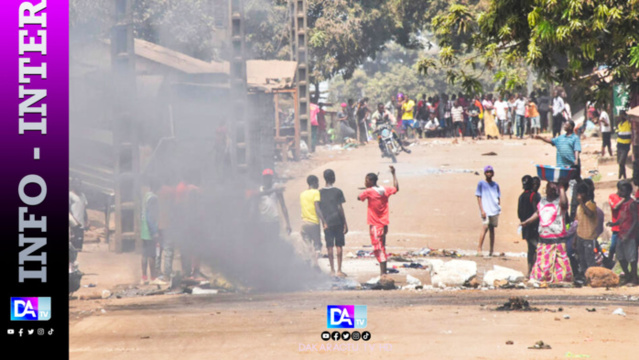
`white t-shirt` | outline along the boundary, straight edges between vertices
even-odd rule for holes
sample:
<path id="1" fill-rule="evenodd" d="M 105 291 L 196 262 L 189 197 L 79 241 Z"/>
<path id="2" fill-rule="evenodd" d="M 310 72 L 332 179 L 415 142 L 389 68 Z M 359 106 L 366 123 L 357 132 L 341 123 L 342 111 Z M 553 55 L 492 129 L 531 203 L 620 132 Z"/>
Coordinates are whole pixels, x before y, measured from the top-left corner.
<path id="1" fill-rule="evenodd" d="M 437 119 L 435 118 L 433 119 L 431 119 L 426 123 L 425 128 L 427 130 L 436 130 L 439 125 L 439 123 Z"/>
<path id="2" fill-rule="evenodd" d="M 608 114 L 607 113 L 607 112 L 602 110 L 600 114 L 599 119 L 600 128 L 602 133 L 611 132 L 612 130 L 610 123 L 610 119 Z M 604 119 L 605 121 L 607 123 L 604 123 Z"/>
<path id="3" fill-rule="evenodd" d="M 77 194 L 71 190 L 69 193 L 69 203 L 70 211 L 73 216 L 81 226 L 84 226 L 86 222 L 85 215 L 85 210 L 88 204 L 88 201 L 83 193 Z"/>
<path id="4" fill-rule="evenodd" d="M 516 115 L 523 116 L 525 115 L 526 106 L 526 102 L 525 99 L 521 98 L 523 99 L 517 99 L 514 104 L 515 108 Z"/>
<path id="5" fill-rule="evenodd" d="M 507 120 L 509 107 L 508 102 L 504 101 L 500 101 L 498 100 L 494 105 L 496 112 L 497 118 L 500 120 Z"/>
<path id="6" fill-rule="evenodd" d="M 463 107 L 459 106 L 455 107 L 454 105 L 451 111 L 453 122 L 462 122 L 463 120 Z"/>

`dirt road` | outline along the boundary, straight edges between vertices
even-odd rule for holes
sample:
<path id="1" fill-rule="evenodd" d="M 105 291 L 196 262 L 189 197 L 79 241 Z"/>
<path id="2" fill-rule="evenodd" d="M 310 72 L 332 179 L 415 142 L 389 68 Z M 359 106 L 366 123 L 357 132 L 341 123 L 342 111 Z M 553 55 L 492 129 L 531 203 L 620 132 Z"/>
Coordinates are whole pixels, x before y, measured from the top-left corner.
<path id="1" fill-rule="evenodd" d="M 553 359 L 589 356 L 593 359 L 633 359 L 639 325 L 639 288 L 610 289 L 469 290 L 457 291 L 324 291 L 270 294 L 221 294 L 208 296 L 174 295 L 98 300 L 71 300 L 71 359 L 293 359 L 315 357 L 438 359 Z M 476 250 L 480 223 L 474 190 L 481 177 L 474 174 L 490 163 L 495 169 L 495 180 L 500 184 L 502 193 L 502 214 L 497 232 L 496 252 L 524 253 L 527 245 L 517 237 L 516 203 L 521 190 L 520 177 L 534 172 L 534 163 L 554 163 L 555 149 L 540 142 L 511 140 L 453 144 L 448 140 L 434 140 L 411 147 L 413 154 L 402 154 L 396 167 L 401 191 L 391 199 L 391 221 L 388 251 L 398 253 L 424 247 L 469 250 Z M 379 172 L 382 185 L 391 179 L 388 169 L 389 161 L 380 157 L 376 144 L 350 151 L 320 150 L 314 160 L 277 167 L 280 175 L 291 178 L 286 183 L 286 198 L 294 230 L 299 229 L 299 193 L 306 188 L 305 177 L 311 173 L 321 177 L 323 169 L 332 168 L 337 174 L 337 186 L 342 188 L 347 199 L 346 214 L 350 227 L 345 253 L 357 251 L 369 242 L 365 220 L 366 205 L 355 200 L 367 172 Z M 81 297 L 123 284 L 135 284 L 139 278 L 138 257 L 132 254 L 117 255 L 106 252 L 105 245 L 89 244 L 79 258 L 83 271 L 88 273 L 83 282 L 98 284 L 93 288 L 84 288 L 76 294 Z M 367 305 L 369 341 L 322 341 L 320 335 L 326 329 L 326 306 L 334 304 Z M 533 312 L 499 312 L 494 310 L 512 295 L 527 296 L 532 305 L 541 310 Z M 343 271 L 362 281 L 376 273 L 374 262 L 364 267 L 361 259 L 346 259 Z M 472 257 L 483 270 L 496 263 L 525 272 L 525 259 L 514 257 L 485 258 Z M 527 349 L 540 339 L 552 346 L 549 350 Z M 596 166 L 592 155 L 584 155 L 585 170 Z M 593 141 L 583 143 L 585 153 L 594 150 L 600 143 Z M 420 270 L 402 271 L 400 276 L 410 273 L 422 278 Z M 611 315 L 620 306 L 627 316 Z M 609 195 L 602 192 L 598 198 Z"/>

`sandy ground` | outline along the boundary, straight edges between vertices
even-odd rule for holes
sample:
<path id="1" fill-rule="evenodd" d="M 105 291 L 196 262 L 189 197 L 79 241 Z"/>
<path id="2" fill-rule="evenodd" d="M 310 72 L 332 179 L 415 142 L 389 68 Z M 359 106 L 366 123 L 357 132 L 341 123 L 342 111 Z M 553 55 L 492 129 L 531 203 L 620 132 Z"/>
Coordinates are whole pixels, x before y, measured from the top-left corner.
<path id="1" fill-rule="evenodd" d="M 207 296 L 173 295 L 86 300 L 118 285 L 136 283 L 140 277 L 139 254 L 111 254 L 104 243 L 89 243 L 79 257 L 84 286 L 71 301 L 70 337 L 71 359 L 291 359 L 316 357 L 454 359 L 555 359 L 576 357 L 632 359 L 639 328 L 639 288 L 592 289 L 377 291 L 317 291 L 271 294 L 232 293 Z M 478 262 L 479 277 L 495 264 L 526 271 L 525 258 L 515 256 L 526 251 L 526 244 L 517 235 L 516 209 L 521 176 L 535 172 L 534 164 L 554 162 L 555 148 L 533 140 L 514 140 L 453 143 L 449 140 L 428 140 L 411 147 L 412 154 L 402 154 L 396 167 L 401 191 L 391 199 L 391 222 L 387 251 L 399 254 L 424 247 L 476 251 L 480 225 L 475 189 L 484 165 L 493 165 L 502 193 L 502 209 L 495 250 L 512 255 L 489 258 L 468 255 L 464 259 Z M 344 254 L 370 249 L 366 223 L 366 205 L 355 200 L 367 172 L 380 172 L 381 184 L 390 184 L 389 160 L 381 158 L 376 144 L 349 151 L 322 149 L 309 161 L 277 165 L 277 172 L 286 179 L 286 199 L 294 231 L 299 229 L 299 193 L 306 188 L 305 178 L 309 173 L 321 177 L 323 169 L 332 168 L 337 174 L 337 186 L 343 189 L 347 200 L 345 208 L 350 230 Z M 371 341 L 322 341 L 320 335 L 326 329 L 326 304 L 368 305 L 368 330 L 372 335 Z M 600 147 L 595 139 L 584 142 L 584 172 L 598 168 L 602 176 L 597 195 L 598 202 L 606 212 L 605 199 L 614 189 L 616 166 L 599 162 L 593 153 Z M 363 282 L 378 272 L 375 261 L 346 258 L 343 269 L 351 277 Z M 533 312 L 501 312 L 493 310 L 510 296 L 527 296 L 532 306 L 541 310 Z M 399 284 L 409 273 L 428 284 L 430 280 L 426 270 L 402 270 L 394 277 Z M 552 346 L 549 350 L 527 349 L 540 339 Z M 619 306 L 627 316 L 611 315 Z M 327 259 L 320 259 L 321 267 L 327 269 Z M 291 238 L 299 244 L 298 233 Z M 483 156 L 491 151 L 498 155 Z"/>

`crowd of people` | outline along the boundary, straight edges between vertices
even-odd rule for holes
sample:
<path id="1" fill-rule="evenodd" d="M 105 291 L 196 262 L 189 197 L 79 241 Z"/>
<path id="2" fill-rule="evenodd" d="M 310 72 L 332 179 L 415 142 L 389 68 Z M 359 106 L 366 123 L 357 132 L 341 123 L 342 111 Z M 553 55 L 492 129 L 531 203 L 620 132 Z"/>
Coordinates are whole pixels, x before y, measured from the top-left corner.
<path id="1" fill-rule="evenodd" d="M 489 136 L 503 138 L 504 136 L 522 138 L 526 135 L 536 135 L 549 129 L 549 115 L 552 115 L 553 137 L 559 134 L 564 121 L 571 120 L 572 116 L 565 91 L 558 89 L 551 100 L 544 90 L 535 91 L 527 97 L 520 93 L 505 93 L 495 97 L 490 93 L 472 96 L 461 94 L 438 94 L 433 96 L 421 95 L 421 99 L 413 98 L 406 93 L 400 93 L 393 97 L 385 104 L 380 102 L 374 110 L 369 107 L 369 98 L 363 98 L 356 103 L 352 98 L 341 104 L 341 110 L 337 116 L 342 139 L 353 138 L 364 144 L 373 138 L 372 133 L 376 126 L 382 123 L 390 123 L 396 127 L 402 138 L 408 139 L 430 137 L 468 137 L 479 139 Z M 495 124 L 497 135 L 487 131 L 487 123 L 484 114 L 490 114 Z"/>

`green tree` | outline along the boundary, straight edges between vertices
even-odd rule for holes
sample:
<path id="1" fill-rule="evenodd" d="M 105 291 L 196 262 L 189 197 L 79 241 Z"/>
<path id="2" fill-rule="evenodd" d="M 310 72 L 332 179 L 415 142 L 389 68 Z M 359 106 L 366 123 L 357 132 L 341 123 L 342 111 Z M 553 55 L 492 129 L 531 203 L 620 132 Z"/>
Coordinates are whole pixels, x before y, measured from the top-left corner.
<path id="1" fill-rule="evenodd" d="M 434 66 L 446 68 L 451 74 L 451 78 L 462 81 L 467 84 L 475 84 L 475 74 L 455 69 L 460 63 L 461 55 L 476 51 L 473 68 L 511 68 L 524 64 L 536 71 L 539 76 L 550 81 L 572 88 L 573 99 L 593 99 L 602 103 L 609 103 L 611 98 L 611 79 L 616 83 L 636 86 L 639 66 L 639 0 L 491 0 L 483 12 L 466 5 L 452 4 L 446 12 L 434 18 L 432 24 L 441 48 L 439 59 L 435 61 L 425 59 L 420 62 L 420 70 L 427 74 Z M 495 75 L 510 87 L 524 82 L 521 73 L 501 71 Z M 592 74 L 597 69 L 602 69 L 601 76 Z"/>

